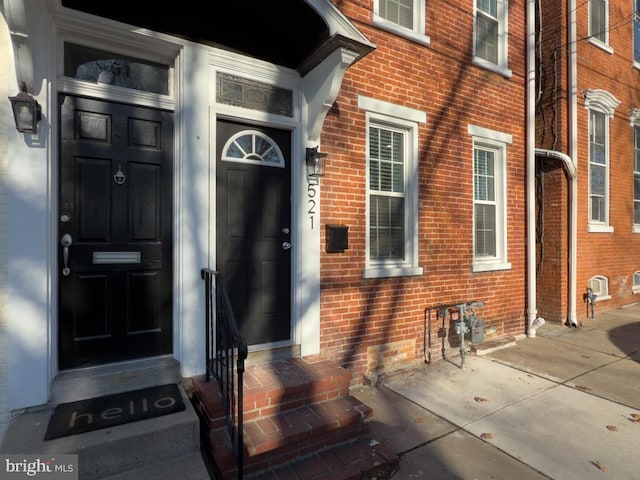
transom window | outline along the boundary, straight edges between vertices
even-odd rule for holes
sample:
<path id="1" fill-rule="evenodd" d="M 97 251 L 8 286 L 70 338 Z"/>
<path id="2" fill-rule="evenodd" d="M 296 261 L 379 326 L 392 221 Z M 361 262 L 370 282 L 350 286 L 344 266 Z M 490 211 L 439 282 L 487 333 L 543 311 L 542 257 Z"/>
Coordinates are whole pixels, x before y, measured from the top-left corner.
<path id="1" fill-rule="evenodd" d="M 281 168 L 285 168 L 285 160 L 281 150 L 274 140 L 260 131 L 246 130 L 237 133 L 228 140 L 223 148 L 221 160 L 226 161 L 255 164 Z"/>
<path id="2" fill-rule="evenodd" d="M 78 45 L 71 43 L 64 43 L 64 76 L 101 85 L 108 85 L 165 95 L 169 95 L 169 66 L 98 49 Z"/>

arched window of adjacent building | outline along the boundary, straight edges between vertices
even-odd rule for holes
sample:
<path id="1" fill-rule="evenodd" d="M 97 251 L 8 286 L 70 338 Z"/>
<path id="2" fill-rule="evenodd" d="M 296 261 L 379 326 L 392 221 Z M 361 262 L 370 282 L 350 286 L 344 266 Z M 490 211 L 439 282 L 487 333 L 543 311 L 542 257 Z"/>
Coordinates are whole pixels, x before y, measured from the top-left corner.
<path id="1" fill-rule="evenodd" d="M 609 293 L 608 278 L 604 276 L 600 275 L 596 275 L 589 280 L 588 285 L 592 290 L 593 294 L 597 295 L 596 301 L 604 300 L 611 298 Z"/>

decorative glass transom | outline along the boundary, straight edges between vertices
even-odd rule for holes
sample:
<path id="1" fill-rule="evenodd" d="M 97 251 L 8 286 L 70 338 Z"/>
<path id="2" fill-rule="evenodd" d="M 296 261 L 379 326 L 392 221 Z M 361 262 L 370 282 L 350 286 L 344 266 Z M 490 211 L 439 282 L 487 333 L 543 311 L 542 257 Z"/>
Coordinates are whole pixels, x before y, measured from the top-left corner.
<path id="1" fill-rule="evenodd" d="M 246 130 L 233 135 L 226 143 L 222 151 L 222 160 L 235 162 L 248 163 L 281 168 L 285 168 L 285 160 L 281 150 L 277 144 L 267 135 L 259 131 L 250 130 Z"/>

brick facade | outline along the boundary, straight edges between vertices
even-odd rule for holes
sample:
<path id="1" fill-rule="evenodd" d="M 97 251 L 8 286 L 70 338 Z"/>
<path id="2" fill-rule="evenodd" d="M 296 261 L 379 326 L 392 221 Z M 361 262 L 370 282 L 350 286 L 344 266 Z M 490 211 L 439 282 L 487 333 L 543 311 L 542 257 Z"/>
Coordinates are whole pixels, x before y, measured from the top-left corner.
<path id="1" fill-rule="evenodd" d="M 402 352 L 409 359 L 422 359 L 425 346 L 425 317 L 428 306 L 470 300 L 482 300 L 486 305 L 481 310 L 490 336 L 519 335 L 525 332 L 526 216 L 525 193 L 525 6 L 523 1 L 509 2 L 509 66 L 513 77 L 507 78 L 472 64 L 473 1 L 427 2 L 426 33 L 430 38 L 429 47 L 375 27 L 371 22 L 373 2 L 340 1 L 336 3 L 349 18 L 378 48 L 348 70 L 341 92 L 326 119 L 322 135 L 322 149 L 329 154 L 327 172 L 322 181 L 322 224 L 346 224 L 349 228 L 349 249 L 341 254 L 323 253 L 321 259 L 321 352 L 354 370 L 357 381 L 370 370 L 387 368 L 384 358 L 395 358 Z M 419 265 L 425 269 L 422 275 L 391 278 L 363 279 L 366 257 L 366 131 L 365 112 L 357 108 L 359 95 L 426 112 L 427 120 L 419 129 L 419 233 Z M 509 270 L 472 273 L 473 241 L 473 142 L 467 130 L 470 124 L 510 134 L 514 139 L 507 151 L 507 229 Z M 438 325 L 433 324 L 431 334 L 435 354 L 439 354 Z M 371 355 L 383 351 L 397 352 L 387 355 Z M 377 356 L 377 368 L 370 361 Z"/>
<path id="2" fill-rule="evenodd" d="M 577 84 L 575 100 L 577 104 L 577 155 L 572 159 L 577 168 L 578 184 L 576 309 L 578 319 L 586 318 L 587 312 L 584 296 L 592 276 L 607 277 L 609 298 L 596 302 L 596 313 L 637 302 L 638 298 L 632 291 L 634 272 L 640 270 L 640 233 L 634 233 L 633 214 L 634 182 L 634 129 L 629 118 L 634 109 L 640 108 L 640 70 L 633 58 L 633 2 L 614 0 L 608 2 L 608 41 L 603 43 L 589 37 L 589 2 L 576 2 L 576 67 Z M 537 147 L 569 153 L 570 131 L 567 101 L 570 89 L 567 67 L 569 56 L 567 29 L 567 3 L 543 2 L 542 18 L 546 19 L 538 51 L 539 64 L 538 77 L 541 99 L 537 106 Z M 544 197 L 538 197 L 538 205 L 546 205 L 542 219 L 545 233 L 537 247 L 547 253 L 538 274 L 538 307 L 541 312 L 553 312 L 548 319 L 563 321 L 567 318 L 566 297 L 567 208 L 569 200 L 565 181 L 558 181 L 558 171 L 549 169 L 545 172 L 538 171 L 538 176 L 545 184 Z M 589 110 L 584 100 L 588 91 L 604 90 L 620 102 L 609 121 L 608 166 L 608 231 L 592 231 L 589 219 Z M 547 295 L 550 285 L 557 285 L 556 294 Z M 560 312 L 554 305 L 563 305 Z"/>

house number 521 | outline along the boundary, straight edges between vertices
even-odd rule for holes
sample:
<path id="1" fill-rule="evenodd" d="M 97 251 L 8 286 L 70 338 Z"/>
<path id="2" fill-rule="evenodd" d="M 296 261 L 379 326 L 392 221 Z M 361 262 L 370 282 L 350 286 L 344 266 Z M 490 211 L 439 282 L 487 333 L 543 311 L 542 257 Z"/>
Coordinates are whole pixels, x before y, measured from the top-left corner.
<path id="1" fill-rule="evenodd" d="M 310 223 L 310 226 L 312 230 L 315 228 L 314 220 L 317 213 L 317 202 L 315 198 L 318 192 L 319 181 L 318 177 L 312 177 L 308 177 L 307 198 L 308 196 L 307 202 L 308 208 L 307 212 Z"/>

